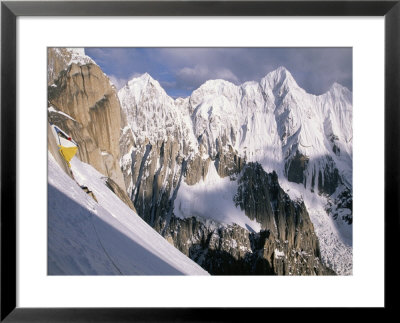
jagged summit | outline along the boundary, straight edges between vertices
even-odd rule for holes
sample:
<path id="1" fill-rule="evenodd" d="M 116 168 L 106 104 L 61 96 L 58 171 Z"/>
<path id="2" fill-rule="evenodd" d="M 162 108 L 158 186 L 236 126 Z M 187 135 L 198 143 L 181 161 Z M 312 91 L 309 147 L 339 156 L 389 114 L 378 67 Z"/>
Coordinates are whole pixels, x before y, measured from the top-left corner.
<path id="1" fill-rule="evenodd" d="M 140 81 L 145 82 L 155 82 L 159 83 L 148 73 L 146 72 L 142 74 L 137 76 L 137 75 L 130 80 L 129 80 L 127 84 L 136 82 Z"/>
<path id="2" fill-rule="evenodd" d="M 47 49 L 48 59 L 48 69 L 47 73 L 48 77 L 48 85 L 50 85 L 59 77 L 59 73 L 63 70 L 67 69 L 70 65 L 74 63 L 78 65 L 94 64 L 97 65 L 94 60 L 85 54 L 84 48 L 56 48 L 50 47 Z"/>
<path id="3" fill-rule="evenodd" d="M 188 97 L 192 105 L 198 105 L 197 97 L 214 96 L 222 95 L 230 98 L 241 89 L 244 93 L 255 90 L 260 85 L 265 93 L 273 92 L 273 96 L 282 96 L 293 90 L 301 93 L 308 94 L 304 89 L 300 87 L 289 70 L 285 66 L 281 66 L 270 72 L 258 82 L 256 81 L 247 81 L 241 84 L 237 85 L 229 81 L 222 79 L 215 79 L 207 80 L 191 93 Z M 120 91 L 126 93 L 130 92 L 137 100 L 137 95 L 144 91 L 146 87 L 150 86 L 161 92 L 163 97 L 170 97 L 172 100 L 176 99 L 169 96 L 157 80 L 152 77 L 149 73 L 146 72 L 138 76 L 132 77 Z M 341 95 L 351 102 L 352 93 L 349 89 L 338 83 L 334 82 L 326 93 L 321 95 L 328 94 Z"/>
<path id="4" fill-rule="evenodd" d="M 342 153 L 335 154 L 334 159 L 340 159 L 346 151 L 349 155 L 352 148 L 347 141 L 351 137 L 352 127 L 352 95 L 350 90 L 335 82 L 326 94 L 319 96 L 312 95 L 300 88 L 287 68 L 281 66 L 266 75 L 259 83 L 254 81 L 246 82 L 239 86 L 223 79 L 209 80 L 193 91 L 188 100 L 172 100 L 155 80 L 147 73 L 133 79 L 119 92 L 119 97 L 129 120 L 132 109 L 141 105 L 141 111 L 135 112 L 132 121 L 140 131 L 141 136 L 155 139 L 155 133 L 166 133 L 151 126 L 151 123 L 165 125 L 171 123 L 175 124 L 171 129 L 176 129 L 178 121 L 184 122 L 184 128 L 205 147 L 208 154 L 213 158 L 217 155 L 220 143 L 228 144 L 249 160 L 266 160 L 263 165 L 268 171 L 275 170 L 287 173 L 283 166 L 276 170 L 278 164 L 283 165 L 285 160 L 291 160 L 299 151 L 306 156 L 323 156 L 331 154 L 332 150 L 338 151 L 339 147 Z M 139 120 L 144 112 L 147 117 L 142 120 L 149 125 L 145 127 Z M 337 138 L 344 140 L 343 144 L 338 142 L 333 143 L 330 138 Z M 305 183 L 306 187 L 312 183 Z"/>
<path id="5" fill-rule="evenodd" d="M 325 95 L 330 94 L 330 95 L 338 97 L 339 99 L 346 100 L 350 103 L 352 103 L 352 92 L 346 87 L 340 84 L 341 83 L 334 82 L 329 89 L 325 94 Z"/>
<path id="6" fill-rule="evenodd" d="M 336 82 L 332 83 L 331 87 L 330 88 L 330 89 L 341 88 L 343 87 L 341 84 L 335 81 Z"/>
<path id="7" fill-rule="evenodd" d="M 293 79 L 293 77 L 291 73 L 286 67 L 282 66 L 281 66 L 276 69 L 272 71 L 266 75 L 268 78 L 269 74 L 271 76 L 277 77 L 282 80 L 287 79 Z"/>
<path id="8" fill-rule="evenodd" d="M 208 80 L 201 85 L 200 86 L 198 89 L 203 88 L 208 88 L 230 86 L 236 86 L 235 84 L 229 81 L 222 79 L 211 79 L 213 80 Z"/>
<path id="9" fill-rule="evenodd" d="M 288 69 L 284 66 L 280 66 L 275 70 L 268 73 L 260 82 L 252 81 L 247 81 L 241 84 L 237 85 L 229 81 L 222 79 L 214 79 L 206 81 L 196 89 L 193 93 L 200 91 L 207 92 L 220 93 L 222 89 L 231 88 L 247 87 L 251 85 L 262 83 L 267 83 L 270 88 L 274 89 L 278 87 L 285 85 L 294 87 L 299 88 L 297 83 Z"/>
<path id="10" fill-rule="evenodd" d="M 125 87 L 129 88 L 133 86 L 137 86 L 144 87 L 148 86 L 150 84 L 154 85 L 160 88 L 161 88 L 161 86 L 158 81 L 153 78 L 150 74 L 146 72 L 146 73 L 134 77 L 126 83 Z"/>
<path id="11" fill-rule="evenodd" d="M 300 90 L 305 92 L 297 83 L 290 72 L 285 67 L 281 66 L 275 70 L 268 73 L 265 77 L 261 79 L 260 83 L 264 90 L 267 91 L 270 89 L 274 92 L 279 92 L 293 90 Z"/>
<path id="12" fill-rule="evenodd" d="M 82 65 L 91 63 L 94 64 L 95 64 L 94 60 L 88 56 L 86 54 L 84 48 L 65 48 L 65 50 L 69 51 L 71 54 L 71 59 L 70 64 L 73 63 L 82 64 Z"/>
<path id="13" fill-rule="evenodd" d="M 146 72 L 144 73 L 138 77 L 136 78 L 149 79 L 153 80 L 153 79 L 149 73 Z"/>
<path id="14" fill-rule="evenodd" d="M 129 81 L 126 84 L 119 92 L 119 96 L 122 103 L 122 101 L 128 102 L 129 105 L 136 104 L 143 100 L 149 99 L 150 100 L 154 99 L 158 99 L 162 101 L 169 101 L 168 104 L 172 103 L 173 99 L 169 97 L 158 81 L 151 77 L 150 73 L 145 73 L 141 75 L 133 78 Z"/>
<path id="15" fill-rule="evenodd" d="M 190 97 L 192 101 L 194 97 L 200 96 L 219 95 L 223 95 L 230 96 L 232 92 L 236 91 L 239 87 L 233 83 L 229 81 L 221 79 L 216 79 L 214 80 L 209 80 L 202 84 L 202 85 L 192 92 L 191 96 Z"/>
<path id="16" fill-rule="evenodd" d="M 346 87 L 341 84 L 337 82 L 334 82 L 330 87 L 328 91 L 326 92 L 337 92 L 341 93 L 350 94 L 350 96 L 352 92 Z"/>

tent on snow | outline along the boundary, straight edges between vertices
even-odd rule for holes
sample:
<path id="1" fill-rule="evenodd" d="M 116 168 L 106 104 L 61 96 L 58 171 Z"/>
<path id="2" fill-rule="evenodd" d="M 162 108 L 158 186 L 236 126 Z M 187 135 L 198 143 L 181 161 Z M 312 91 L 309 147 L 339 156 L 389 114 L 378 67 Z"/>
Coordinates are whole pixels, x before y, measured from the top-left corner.
<path id="1" fill-rule="evenodd" d="M 53 135 L 54 135 L 58 144 L 60 154 L 61 154 L 67 163 L 70 168 L 70 162 L 76 153 L 78 149 L 78 144 L 67 134 L 55 125 L 51 124 L 51 127 L 53 131 Z"/>

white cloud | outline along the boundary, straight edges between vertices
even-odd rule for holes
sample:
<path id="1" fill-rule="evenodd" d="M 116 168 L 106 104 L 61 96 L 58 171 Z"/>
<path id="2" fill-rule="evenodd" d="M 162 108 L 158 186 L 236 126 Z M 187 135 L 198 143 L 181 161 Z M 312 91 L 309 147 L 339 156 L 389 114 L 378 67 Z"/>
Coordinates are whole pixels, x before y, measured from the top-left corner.
<path id="1" fill-rule="evenodd" d="M 109 75 L 109 77 L 110 81 L 114 84 L 118 91 L 120 89 L 129 81 L 134 78 L 141 76 L 143 74 L 137 73 L 133 73 L 131 77 L 127 78 L 119 78 L 113 75 Z"/>
<path id="2" fill-rule="evenodd" d="M 93 53 L 96 63 L 104 67 L 105 73 L 113 75 L 112 80 L 119 89 L 131 78 L 127 77 L 134 72 L 148 72 L 156 79 L 169 91 L 191 94 L 188 93 L 210 79 L 224 79 L 239 84 L 248 81 L 258 81 L 279 66 L 284 66 L 292 73 L 299 85 L 309 92 L 315 94 L 320 94 L 326 91 L 334 81 L 344 85 L 352 89 L 352 48 L 234 48 L 186 48 L 91 48 L 86 51 Z"/>
<path id="3" fill-rule="evenodd" d="M 230 70 L 226 68 L 215 69 L 211 69 L 206 66 L 202 65 L 197 65 L 194 67 L 184 67 L 179 70 L 176 74 L 177 80 L 177 84 L 184 85 L 187 89 L 191 89 L 195 88 L 199 86 L 206 81 L 212 79 L 223 79 L 235 83 L 239 83 L 238 77 Z"/>
<path id="4" fill-rule="evenodd" d="M 176 87 L 176 83 L 175 81 L 169 82 L 171 81 L 160 81 L 160 85 L 165 88 L 172 88 Z"/>
<path id="5" fill-rule="evenodd" d="M 240 82 L 239 81 L 238 77 L 230 70 L 228 69 L 223 69 L 216 71 L 216 74 L 217 78 L 225 79 L 226 80 L 236 83 Z"/>
<path id="6" fill-rule="evenodd" d="M 120 89 L 126 84 L 128 80 L 127 79 L 119 78 L 115 77 L 114 75 L 110 75 L 109 78 L 110 80 L 115 86 L 118 90 Z"/>

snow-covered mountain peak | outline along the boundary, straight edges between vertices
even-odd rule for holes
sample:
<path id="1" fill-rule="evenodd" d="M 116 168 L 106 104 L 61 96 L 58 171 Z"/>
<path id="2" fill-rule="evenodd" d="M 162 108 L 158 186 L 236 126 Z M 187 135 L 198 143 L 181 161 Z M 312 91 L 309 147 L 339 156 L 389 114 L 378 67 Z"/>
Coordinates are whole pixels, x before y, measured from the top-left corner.
<path id="1" fill-rule="evenodd" d="M 84 48 L 67 48 L 63 47 L 61 48 L 49 47 L 47 51 L 48 55 L 48 85 L 52 85 L 57 78 L 59 77 L 59 73 L 64 70 L 67 70 L 71 64 L 82 65 L 92 64 L 97 65 L 94 60 L 85 54 Z"/>
<path id="2" fill-rule="evenodd" d="M 285 77 L 292 77 L 291 73 L 290 72 L 287 68 L 283 66 L 279 66 L 277 69 L 271 72 L 272 73 L 278 74 Z"/>
<path id="3" fill-rule="evenodd" d="M 201 103 L 208 101 L 217 99 L 220 102 L 224 100 L 223 97 L 229 101 L 238 101 L 239 97 L 239 87 L 232 83 L 228 81 L 220 79 L 215 80 L 208 80 L 192 93 L 190 97 L 190 102 L 192 107 L 195 108 Z"/>
<path id="4" fill-rule="evenodd" d="M 339 83 L 337 82 L 335 82 L 331 85 L 330 90 L 337 89 L 341 90 L 342 89 L 347 89 L 347 88 L 343 86 Z"/>
<path id="5" fill-rule="evenodd" d="M 233 92 L 237 91 L 238 90 L 238 86 L 228 81 L 221 79 L 217 79 L 213 80 L 209 80 L 204 83 L 197 89 L 192 93 L 191 98 L 194 97 L 201 95 L 201 96 L 212 95 L 228 95 L 228 96 Z"/>
<path id="6" fill-rule="evenodd" d="M 160 87 L 161 87 L 158 81 L 153 78 L 149 73 L 146 72 L 138 76 L 133 77 L 129 82 L 128 80 L 128 84 L 131 83 L 136 83 L 140 82 L 141 83 L 145 86 L 150 84 L 157 85 Z"/>
<path id="7" fill-rule="evenodd" d="M 346 87 L 340 84 L 341 83 L 334 82 L 329 89 L 330 92 L 345 93 L 351 93 L 351 91 Z"/>
<path id="8" fill-rule="evenodd" d="M 348 102 L 350 104 L 352 104 L 352 92 L 346 87 L 336 82 L 334 82 L 331 86 L 327 93 L 328 94 L 331 96 L 335 97 L 338 100 L 344 100 Z"/>
<path id="9" fill-rule="evenodd" d="M 71 58 L 68 64 L 69 65 L 73 63 L 80 65 L 91 64 L 96 64 L 93 59 L 86 55 L 85 52 L 84 48 L 65 48 L 65 51 L 69 52 Z M 57 50 L 61 50 L 59 49 L 54 49 Z"/>
<path id="10" fill-rule="evenodd" d="M 287 91 L 291 89 L 301 89 L 295 80 L 292 75 L 285 67 L 282 66 L 269 73 L 261 80 L 261 84 L 264 89 L 269 88 L 273 91 L 278 91 L 283 89 Z"/>
<path id="11" fill-rule="evenodd" d="M 146 72 L 147 73 L 141 74 L 143 75 L 133 77 L 132 79 L 128 81 L 125 87 L 130 88 L 135 88 L 133 87 L 139 88 L 142 90 L 151 85 L 156 87 L 165 92 L 162 88 L 158 81 L 152 78 L 151 75 Z"/>
<path id="12" fill-rule="evenodd" d="M 235 86 L 232 82 L 222 79 L 211 79 L 213 80 L 208 80 L 200 86 L 200 88 L 207 89 L 223 88 L 227 86 Z"/>
<path id="13" fill-rule="evenodd" d="M 152 145 L 161 139 L 166 140 L 169 138 L 186 138 L 187 143 L 194 141 L 192 128 L 188 108 L 188 99 L 175 100 L 170 97 L 161 86 L 158 81 L 153 79 L 148 73 L 146 73 L 129 81 L 118 93 L 122 108 L 126 115 L 128 124 L 136 137 L 143 141 L 149 140 Z"/>
<path id="14" fill-rule="evenodd" d="M 86 56 L 84 48 L 67 48 L 65 49 L 71 53 L 71 55 L 78 57 L 84 57 Z"/>
<path id="15" fill-rule="evenodd" d="M 165 91 L 161 86 L 158 81 L 152 78 L 147 72 L 137 77 L 132 78 L 119 92 L 119 97 L 122 103 L 124 101 L 131 105 L 137 104 L 143 101 L 168 101 L 168 104 L 173 105 L 173 99 L 169 97 Z"/>

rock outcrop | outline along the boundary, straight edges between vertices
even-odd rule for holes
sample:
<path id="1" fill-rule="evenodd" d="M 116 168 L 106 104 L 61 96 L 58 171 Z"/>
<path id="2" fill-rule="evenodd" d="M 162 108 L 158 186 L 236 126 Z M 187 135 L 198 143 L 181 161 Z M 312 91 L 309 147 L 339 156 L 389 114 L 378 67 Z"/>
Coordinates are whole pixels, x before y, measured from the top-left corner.
<path id="1" fill-rule="evenodd" d="M 119 197 L 121 201 L 122 201 L 130 208 L 136 213 L 138 213 L 137 212 L 130 198 L 127 194 L 126 191 L 121 189 L 119 185 L 114 182 L 111 178 L 106 178 L 105 181 L 106 185 L 113 193 Z"/>
<path id="2" fill-rule="evenodd" d="M 131 194 L 131 198 L 140 216 L 149 224 L 153 225 L 168 214 L 171 204 L 170 197 L 178 185 L 181 179 L 183 164 L 177 162 L 178 148 L 177 142 L 169 140 L 165 142 L 159 141 L 154 144 L 147 143 L 140 147 L 132 153 L 132 178 L 135 179 L 134 186 Z"/>
<path id="3" fill-rule="evenodd" d="M 53 84 L 58 77 L 61 71 L 65 70 L 72 62 L 84 64 L 95 63 L 90 57 L 86 56 L 82 48 L 53 48 L 49 47 L 47 51 L 48 67 L 47 71 L 48 75 L 48 85 Z"/>
<path id="4" fill-rule="evenodd" d="M 314 228 L 303 202 L 293 202 L 285 192 L 280 188 L 276 173 L 267 174 L 258 163 L 250 163 L 244 166 L 243 172 L 238 180 L 239 184 L 235 202 L 243 209 L 249 217 L 255 219 L 262 224 L 262 230 L 258 232 L 251 232 L 237 225 L 222 225 L 212 221 L 204 222 L 193 217 L 182 219 L 172 216 L 163 232 L 164 237 L 172 244 L 199 264 L 210 273 L 216 275 L 244 275 L 251 274 L 274 275 L 331 275 L 335 273 L 322 264 L 318 239 L 315 233 Z"/>
<path id="5" fill-rule="evenodd" d="M 303 201 L 292 201 L 288 195 L 279 186 L 277 174 L 275 172 L 268 174 L 264 171 L 260 164 L 256 163 L 250 163 L 245 166 L 242 176 L 239 181 L 240 185 L 235 200 L 237 204 L 243 209 L 250 218 L 254 218 L 261 223 L 263 232 L 267 237 L 264 242 L 264 251 L 267 243 L 269 252 L 263 251 L 264 257 L 273 268 L 281 268 L 277 270 L 277 274 L 288 274 L 288 272 L 298 274 L 311 273 L 314 269 L 316 273 L 322 273 L 326 272 L 320 261 L 321 257 L 319 243 L 309 216 Z M 263 236 L 254 235 L 254 238 Z"/>
<path id="6" fill-rule="evenodd" d="M 126 189 L 124 179 L 120 167 L 120 150 L 119 143 L 121 129 L 124 127 L 120 104 L 115 90 L 108 78 L 102 71 L 99 66 L 93 63 L 82 65 L 81 62 L 75 63 L 73 62 L 59 72 L 58 76 L 48 88 L 48 99 L 50 108 L 49 115 L 49 120 L 70 134 L 79 145 L 78 155 L 81 160 L 92 165 L 100 172 L 115 181 L 122 189 Z M 61 55 L 49 54 L 49 69 L 54 73 L 63 67 L 67 59 Z"/>

